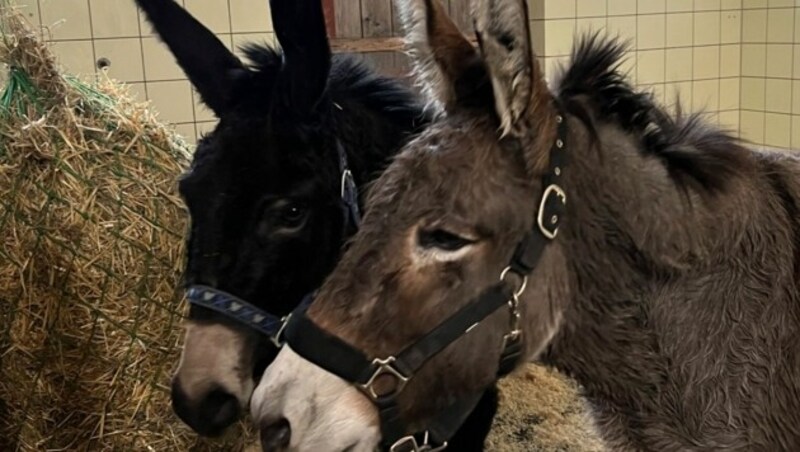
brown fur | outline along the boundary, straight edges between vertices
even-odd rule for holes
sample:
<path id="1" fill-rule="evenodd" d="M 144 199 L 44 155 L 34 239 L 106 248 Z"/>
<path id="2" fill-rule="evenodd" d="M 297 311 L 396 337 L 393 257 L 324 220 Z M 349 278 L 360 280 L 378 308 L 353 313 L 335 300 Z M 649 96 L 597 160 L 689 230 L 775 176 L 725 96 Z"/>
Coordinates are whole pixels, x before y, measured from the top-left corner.
<path id="1" fill-rule="evenodd" d="M 578 45 L 572 64 L 560 82 L 557 98 L 568 110 L 570 165 L 565 170 L 563 187 L 568 195 L 567 215 L 557 239 L 547 248 L 521 299 L 526 358 L 540 357 L 583 384 L 604 438 L 612 450 L 800 450 L 800 293 L 798 277 L 800 158 L 787 154 L 750 151 L 693 116 L 672 117 L 629 86 L 615 68 L 622 51 L 617 44 L 592 37 Z M 315 322 L 372 356 L 387 357 L 403 349 L 497 281 L 516 244 L 532 226 L 541 193 L 540 168 L 554 137 L 552 95 L 534 90 L 525 114 L 516 119 L 514 111 L 495 111 L 496 105 L 512 105 L 519 99 L 468 109 L 455 107 L 405 149 L 374 186 L 363 225 L 308 313 Z M 400 396 L 401 410 L 414 425 L 458 397 L 481 390 L 495 379 L 502 335 L 508 331 L 508 312 L 502 309 L 474 328 L 423 367 Z M 458 260 L 431 259 L 428 254 L 446 255 L 444 249 L 421 251 L 417 233 L 436 229 L 476 240 Z M 516 150 L 496 132 L 509 116 L 523 151 Z M 495 75 L 475 67 L 472 74 L 476 88 Z M 515 93 L 505 76 L 494 80 L 494 92 Z M 534 59 L 530 59 L 530 83 L 544 83 Z M 492 3 L 495 9 L 477 7 L 476 12 L 502 10 L 503 0 L 479 0 Z M 507 0 L 508 8 L 517 8 L 519 0 Z M 493 16 L 475 21 L 493 24 Z"/>

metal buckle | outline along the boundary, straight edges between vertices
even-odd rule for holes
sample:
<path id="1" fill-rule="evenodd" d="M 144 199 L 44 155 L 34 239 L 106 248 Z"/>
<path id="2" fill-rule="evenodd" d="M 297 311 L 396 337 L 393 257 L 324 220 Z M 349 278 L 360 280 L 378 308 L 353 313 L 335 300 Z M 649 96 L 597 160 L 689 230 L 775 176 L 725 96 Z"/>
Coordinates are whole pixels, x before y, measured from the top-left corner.
<path id="1" fill-rule="evenodd" d="M 545 224 L 545 207 L 550 196 L 554 194 L 560 198 L 562 203 L 566 204 L 567 198 L 566 194 L 562 188 L 555 184 L 550 184 L 545 190 L 542 196 L 537 218 L 537 222 L 540 229 L 544 236 L 551 240 L 555 239 L 559 230 L 558 222 L 560 220 L 557 215 L 553 215 L 551 218 L 547 219 L 548 223 L 553 229 L 549 229 Z"/>
<path id="2" fill-rule="evenodd" d="M 278 348 L 282 348 L 285 342 L 282 338 L 283 333 L 288 324 L 292 314 L 291 313 L 281 319 L 281 325 L 277 332 L 273 335 L 269 336 L 270 341 Z"/>
<path id="3" fill-rule="evenodd" d="M 401 373 L 392 365 L 396 359 L 393 355 L 385 359 L 381 359 L 377 358 L 373 360 L 372 365 L 377 367 L 370 378 L 365 384 L 359 385 L 364 392 L 375 402 L 386 397 L 394 397 L 400 393 L 404 388 L 410 379 Z M 384 375 L 391 375 L 396 380 L 396 386 L 391 393 L 383 395 L 378 395 L 373 387 L 376 379 Z"/>
<path id="4" fill-rule="evenodd" d="M 414 435 L 409 435 L 402 438 L 395 442 L 390 448 L 390 452 L 439 452 L 445 450 L 448 445 L 446 441 L 440 446 L 435 446 L 429 443 L 430 437 L 429 431 L 425 431 L 422 444 L 418 443 Z"/>
<path id="5" fill-rule="evenodd" d="M 341 180 L 340 197 L 346 200 L 345 195 L 350 188 L 355 186 L 355 182 L 352 173 L 349 169 L 345 169 L 342 173 Z"/>

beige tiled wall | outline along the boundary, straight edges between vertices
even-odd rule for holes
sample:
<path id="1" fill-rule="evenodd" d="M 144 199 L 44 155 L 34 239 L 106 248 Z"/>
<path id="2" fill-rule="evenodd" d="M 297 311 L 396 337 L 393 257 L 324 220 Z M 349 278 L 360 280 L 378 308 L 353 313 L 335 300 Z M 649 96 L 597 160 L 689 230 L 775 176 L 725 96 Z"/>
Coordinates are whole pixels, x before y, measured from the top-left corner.
<path id="1" fill-rule="evenodd" d="M 135 6 L 134 0 L 16 0 L 34 25 L 45 27 L 45 39 L 51 42 L 62 63 L 70 72 L 91 76 L 97 72 L 98 62 L 107 62 L 108 66 L 105 70 L 110 77 L 129 83 L 140 98 L 151 100 L 164 121 L 175 124 L 178 131 L 191 141 L 214 124 L 213 114 L 199 102 L 198 97 L 166 48 L 156 37 Z M 214 31 L 229 48 L 236 48 L 243 42 L 274 42 L 268 2 L 264 0 L 176 0 L 204 24 Z"/>
<path id="2" fill-rule="evenodd" d="M 532 27 L 538 55 L 542 55 L 548 75 L 560 64 L 566 60 L 576 35 L 599 30 L 628 41 L 631 51 L 624 65 L 634 83 L 652 91 L 661 102 L 673 107 L 678 96 L 684 109 L 708 111 L 711 119 L 728 128 L 738 132 L 740 111 L 740 73 L 742 14 L 742 0 L 541 0 L 531 2 Z"/>
<path id="3" fill-rule="evenodd" d="M 653 91 L 659 100 L 672 107 L 678 95 L 685 109 L 708 111 L 713 121 L 740 133 L 756 144 L 800 148 L 800 0 L 529 0 L 536 49 L 549 73 L 568 56 L 575 34 L 599 29 L 629 41 L 632 49 L 624 66 L 635 83 Z M 139 16 L 132 0 L 20 0 L 33 24 L 47 26 L 48 35 L 64 65 L 72 72 L 95 74 L 98 61 L 105 59 L 111 64 L 106 70 L 110 76 L 130 83 L 142 99 L 150 99 L 165 121 L 175 123 L 179 131 L 191 140 L 214 124 L 213 116 L 202 105 L 167 50 L 152 34 L 149 26 Z M 177 0 L 232 48 L 246 41 L 274 41 L 267 0 Z M 360 11 L 358 0 L 336 0 L 354 3 L 354 11 Z"/>
<path id="4" fill-rule="evenodd" d="M 743 137 L 755 143 L 778 147 L 800 149 L 800 2 L 793 0 L 743 0 L 741 125 Z"/>

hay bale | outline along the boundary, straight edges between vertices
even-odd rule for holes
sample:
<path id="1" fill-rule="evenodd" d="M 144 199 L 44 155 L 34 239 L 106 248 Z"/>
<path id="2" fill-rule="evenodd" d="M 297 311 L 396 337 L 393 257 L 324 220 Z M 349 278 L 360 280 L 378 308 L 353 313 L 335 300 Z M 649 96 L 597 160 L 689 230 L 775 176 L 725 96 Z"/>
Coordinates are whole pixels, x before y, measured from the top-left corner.
<path id="1" fill-rule="evenodd" d="M 493 452 L 535 452 L 539 451 L 582 452 L 600 452 L 608 450 L 601 439 L 592 420 L 586 400 L 582 397 L 579 385 L 573 380 L 553 369 L 537 364 L 529 364 L 522 369 L 499 382 L 499 402 L 498 413 L 493 423 L 491 432 L 486 443 L 486 450 Z"/>
<path id="2" fill-rule="evenodd" d="M 184 308 L 180 287 L 186 214 L 176 191 L 176 180 L 189 161 L 189 147 L 159 123 L 146 106 L 134 102 L 122 86 L 109 81 L 87 83 L 60 73 L 52 55 L 7 3 L 0 2 L 0 59 L 9 70 L 0 103 L 0 450 L 240 450 L 245 442 L 241 429 L 234 429 L 228 438 L 207 443 L 198 440 L 173 414 L 169 404 L 169 376 L 178 357 Z"/>

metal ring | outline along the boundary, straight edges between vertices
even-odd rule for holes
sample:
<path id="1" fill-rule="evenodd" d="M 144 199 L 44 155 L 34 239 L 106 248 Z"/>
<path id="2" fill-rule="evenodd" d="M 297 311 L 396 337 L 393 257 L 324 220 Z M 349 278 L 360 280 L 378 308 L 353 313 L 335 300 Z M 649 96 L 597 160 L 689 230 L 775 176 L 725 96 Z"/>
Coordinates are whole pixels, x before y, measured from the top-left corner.
<path id="1" fill-rule="evenodd" d="M 352 173 L 349 169 L 345 169 L 342 173 L 341 180 L 340 197 L 344 200 L 348 187 L 348 182 L 353 181 L 353 177 Z"/>
<path id="2" fill-rule="evenodd" d="M 513 294 L 514 298 L 517 298 L 523 294 L 527 286 L 528 279 L 527 275 L 522 275 L 516 272 L 508 265 L 501 273 L 500 277 L 500 281 L 504 282 L 508 282 L 506 278 L 510 272 L 512 272 L 521 278 L 521 283 L 518 288 Z"/>

